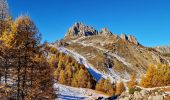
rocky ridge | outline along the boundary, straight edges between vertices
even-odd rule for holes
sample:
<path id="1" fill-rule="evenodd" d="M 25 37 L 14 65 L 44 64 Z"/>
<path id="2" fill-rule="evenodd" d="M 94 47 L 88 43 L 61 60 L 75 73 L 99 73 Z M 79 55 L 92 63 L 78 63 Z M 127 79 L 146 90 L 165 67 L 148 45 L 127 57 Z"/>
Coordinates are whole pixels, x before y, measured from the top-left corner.
<path id="1" fill-rule="evenodd" d="M 98 36 L 111 36 L 113 35 L 118 37 L 126 41 L 133 43 L 137 45 L 140 45 L 136 38 L 134 36 L 130 35 L 122 34 L 120 36 L 113 34 L 111 31 L 110 32 L 108 28 L 102 28 L 101 31 L 98 31 L 93 28 L 94 27 L 87 26 L 84 24 L 80 22 L 76 22 L 72 27 L 70 27 L 65 36 L 65 38 L 75 37 L 90 36 L 95 36 L 93 35 Z"/>

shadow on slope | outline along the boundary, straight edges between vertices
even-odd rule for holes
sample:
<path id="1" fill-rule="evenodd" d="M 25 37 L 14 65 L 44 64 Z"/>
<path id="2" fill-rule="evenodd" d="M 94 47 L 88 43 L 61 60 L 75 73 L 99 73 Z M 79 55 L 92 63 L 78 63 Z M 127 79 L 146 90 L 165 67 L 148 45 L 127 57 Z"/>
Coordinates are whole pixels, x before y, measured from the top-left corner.
<path id="1" fill-rule="evenodd" d="M 63 100 L 84 100 L 86 98 L 84 97 L 79 97 L 66 95 L 59 95 L 59 98 Z"/>

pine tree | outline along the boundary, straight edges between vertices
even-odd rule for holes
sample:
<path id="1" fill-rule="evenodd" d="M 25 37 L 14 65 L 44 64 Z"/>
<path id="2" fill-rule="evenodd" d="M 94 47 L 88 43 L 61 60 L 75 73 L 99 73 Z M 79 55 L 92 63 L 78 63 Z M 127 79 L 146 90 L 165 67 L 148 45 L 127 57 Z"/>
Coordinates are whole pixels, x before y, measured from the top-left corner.
<path id="1" fill-rule="evenodd" d="M 84 69 L 81 68 L 78 73 L 77 76 L 78 83 L 78 87 L 82 87 L 84 88 L 88 85 L 86 83 L 88 82 L 88 78 L 84 70 Z"/>
<path id="2" fill-rule="evenodd" d="M 134 87 L 137 83 L 136 78 L 136 74 L 134 72 L 131 76 L 131 78 L 129 82 L 127 84 L 129 89 Z"/>
<path id="3" fill-rule="evenodd" d="M 125 91 L 125 87 L 123 82 L 119 82 L 121 83 L 117 83 L 116 86 L 116 94 L 118 95 L 123 94 L 121 93 Z"/>
<path id="4" fill-rule="evenodd" d="M 15 74 L 17 76 L 13 78 L 16 82 L 17 84 L 15 89 L 17 90 L 17 99 L 21 99 L 30 98 L 30 99 L 37 98 L 41 98 L 41 94 L 47 93 L 47 92 L 43 91 L 43 90 L 42 85 L 43 85 L 45 89 L 46 87 L 47 86 L 41 83 L 45 80 L 49 80 L 49 84 L 50 83 L 52 82 L 51 78 L 52 78 L 48 73 L 52 73 L 51 72 L 47 70 L 51 68 L 46 64 L 45 63 L 46 60 L 41 60 L 43 57 L 43 53 L 40 48 L 40 36 L 36 27 L 29 17 L 25 16 L 21 16 L 15 21 L 16 29 L 16 33 L 15 33 L 13 38 L 14 38 L 11 44 L 12 48 L 11 49 L 13 53 L 12 52 L 11 58 L 13 62 L 11 63 L 14 69 L 13 74 Z M 43 95 L 50 98 L 51 95 Z M 42 93 L 38 92 L 38 91 L 42 91 L 44 92 Z M 45 75 L 49 75 L 48 77 L 43 76 Z M 40 63 L 44 62 L 44 64 L 42 64 Z M 52 85 L 47 87 L 52 87 Z M 43 78 L 48 78 L 46 79 Z"/>
<path id="5" fill-rule="evenodd" d="M 66 82 L 65 78 L 66 80 L 65 71 L 63 70 L 60 71 L 59 79 L 59 83 L 64 84 L 66 84 Z"/>
<path id="6" fill-rule="evenodd" d="M 141 80 L 140 85 L 144 87 L 153 87 L 166 86 L 170 84 L 170 67 L 166 65 L 158 64 L 160 65 L 151 65 L 148 69 L 145 76 L 143 75 Z"/>
<path id="7" fill-rule="evenodd" d="M 143 76 L 141 80 L 140 84 L 145 87 L 152 87 L 157 83 L 155 79 L 155 78 L 157 71 L 155 66 L 153 65 L 151 65 L 148 69 L 146 73 L 146 76 Z"/>
<path id="8" fill-rule="evenodd" d="M 95 89 L 99 91 L 104 91 L 103 87 L 104 83 L 104 80 L 102 79 L 100 79 L 96 85 Z"/>
<path id="9" fill-rule="evenodd" d="M 76 75 L 77 77 L 76 72 L 73 77 L 71 82 L 71 86 L 76 87 L 78 87 L 78 83 L 77 79 Z"/>
<path id="10" fill-rule="evenodd" d="M 11 54 L 11 49 L 10 51 L 12 41 L 13 39 L 14 33 L 16 32 L 15 30 L 15 26 L 11 18 L 7 18 L 4 22 L 3 25 L 3 29 L 1 26 L 2 31 L 1 29 L 0 38 L 0 42 L 1 40 L 0 45 L 0 52 L 1 50 L 0 57 L 1 57 L 0 62 L 1 60 L 0 68 L 1 72 L 0 73 L 0 77 L 3 76 L 5 77 L 5 82 L 7 86 L 7 79 L 9 76 L 9 70 L 8 70 L 10 66 L 9 63 L 10 58 Z"/>
<path id="11" fill-rule="evenodd" d="M 103 80 L 105 79 L 100 79 L 98 83 L 97 83 L 95 88 L 96 90 L 101 91 L 110 95 L 114 95 L 115 93 L 115 88 L 114 84 L 111 83 L 109 79 Z"/>
<path id="12" fill-rule="evenodd" d="M 65 70 L 66 74 L 67 85 L 71 85 L 71 80 L 73 75 L 72 70 L 70 64 L 67 65 Z"/>

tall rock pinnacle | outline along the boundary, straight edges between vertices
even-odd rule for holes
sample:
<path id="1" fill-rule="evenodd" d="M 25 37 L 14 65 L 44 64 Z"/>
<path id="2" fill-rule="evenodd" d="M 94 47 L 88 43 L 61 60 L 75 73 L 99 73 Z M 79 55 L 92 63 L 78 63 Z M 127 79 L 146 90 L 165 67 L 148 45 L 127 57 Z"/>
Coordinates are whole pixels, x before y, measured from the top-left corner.
<path id="1" fill-rule="evenodd" d="M 123 33 L 123 34 L 120 35 L 121 39 L 131 42 L 137 45 L 139 45 L 139 43 L 136 38 L 132 35 L 128 35 L 127 37 L 127 35 Z"/>
<path id="2" fill-rule="evenodd" d="M 96 35 L 98 33 L 93 27 L 87 26 L 82 23 L 76 23 L 70 28 L 69 29 L 66 34 L 65 36 L 67 37 L 68 36 L 85 36 Z"/>

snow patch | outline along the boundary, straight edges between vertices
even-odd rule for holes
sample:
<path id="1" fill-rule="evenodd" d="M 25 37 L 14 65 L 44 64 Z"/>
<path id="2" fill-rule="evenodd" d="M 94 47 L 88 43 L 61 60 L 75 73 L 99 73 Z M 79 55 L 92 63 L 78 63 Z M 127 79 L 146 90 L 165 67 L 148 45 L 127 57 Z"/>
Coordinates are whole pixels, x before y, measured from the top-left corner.
<path id="1" fill-rule="evenodd" d="M 94 90 L 82 88 L 78 88 L 67 86 L 61 84 L 55 83 L 54 86 L 54 88 L 59 90 L 59 93 L 57 90 L 56 94 L 58 94 L 59 98 L 56 100 L 94 100 L 99 97 L 107 97 L 106 95 L 100 94 L 95 92 Z"/>

